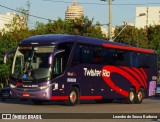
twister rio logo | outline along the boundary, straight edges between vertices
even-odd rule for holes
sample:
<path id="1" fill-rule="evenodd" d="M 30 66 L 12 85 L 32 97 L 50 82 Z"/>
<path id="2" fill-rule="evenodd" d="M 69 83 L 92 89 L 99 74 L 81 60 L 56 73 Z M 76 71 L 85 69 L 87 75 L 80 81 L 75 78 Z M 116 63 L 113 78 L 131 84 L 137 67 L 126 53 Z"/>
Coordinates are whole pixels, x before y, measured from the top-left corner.
<path id="1" fill-rule="evenodd" d="M 141 69 L 134 68 L 122 67 L 109 66 L 105 66 L 102 68 L 102 72 L 107 71 L 109 75 L 107 75 L 104 73 L 102 73 L 102 77 L 108 86 L 110 86 L 110 88 L 111 88 L 122 95 L 127 97 L 129 93 L 129 92 L 121 88 L 114 83 L 114 80 L 113 82 L 110 76 L 113 74 L 111 73 L 117 73 L 119 74 L 128 80 L 132 85 L 136 87 L 137 91 L 140 87 L 141 86 L 142 86 L 146 88 L 147 88 L 147 82 L 146 84 L 147 76 L 143 69 L 139 68 Z M 134 76 L 136 77 L 133 77 Z"/>
<path id="2" fill-rule="evenodd" d="M 104 66 L 101 71 L 96 69 L 93 69 L 83 68 L 85 77 L 86 76 L 95 77 L 102 77 L 105 82 L 110 88 L 124 96 L 128 96 L 129 92 L 125 90 L 122 88 L 121 88 L 116 84 L 114 82 L 111 77 L 112 74 L 115 73 L 116 73 L 124 77 L 129 82 L 134 86 L 135 86 L 136 90 L 137 93 L 139 89 L 142 85 L 145 88 L 149 87 L 147 85 L 147 76 L 145 71 L 141 68 L 126 67 L 120 66 L 121 67 L 111 66 Z M 121 80 L 119 81 L 123 83 Z"/>

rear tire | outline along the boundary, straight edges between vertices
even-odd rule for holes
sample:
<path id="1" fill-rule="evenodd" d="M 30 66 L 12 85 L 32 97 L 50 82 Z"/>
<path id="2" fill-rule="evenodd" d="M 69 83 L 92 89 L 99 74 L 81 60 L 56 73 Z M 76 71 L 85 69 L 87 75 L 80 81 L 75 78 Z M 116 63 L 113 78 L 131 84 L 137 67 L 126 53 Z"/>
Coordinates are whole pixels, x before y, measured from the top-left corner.
<path id="1" fill-rule="evenodd" d="M 135 89 L 131 88 L 129 92 L 129 93 L 128 97 L 124 99 L 124 102 L 128 104 L 133 104 L 135 102 L 136 96 Z"/>
<path id="2" fill-rule="evenodd" d="M 79 102 L 79 89 L 77 87 L 73 87 L 70 92 L 68 98 L 68 99 L 65 103 L 67 104 L 65 105 L 72 106 L 77 105 Z"/>
<path id="3" fill-rule="evenodd" d="M 138 104 L 142 103 L 144 96 L 144 89 L 142 88 L 141 87 L 136 95 L 136 98 L 135 103 L 139 103 Z"/>

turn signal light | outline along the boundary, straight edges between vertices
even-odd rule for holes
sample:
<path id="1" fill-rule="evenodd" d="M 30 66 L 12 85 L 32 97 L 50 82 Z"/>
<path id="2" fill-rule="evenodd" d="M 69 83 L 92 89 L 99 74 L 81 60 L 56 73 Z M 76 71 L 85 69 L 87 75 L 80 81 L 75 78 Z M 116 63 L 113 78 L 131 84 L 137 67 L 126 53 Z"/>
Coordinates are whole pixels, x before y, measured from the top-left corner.
<path id="1" fill-rule="evenodd" d="M 24 97 L 29 97 L 31 95 L 29 94 L 23 94 Z"/>

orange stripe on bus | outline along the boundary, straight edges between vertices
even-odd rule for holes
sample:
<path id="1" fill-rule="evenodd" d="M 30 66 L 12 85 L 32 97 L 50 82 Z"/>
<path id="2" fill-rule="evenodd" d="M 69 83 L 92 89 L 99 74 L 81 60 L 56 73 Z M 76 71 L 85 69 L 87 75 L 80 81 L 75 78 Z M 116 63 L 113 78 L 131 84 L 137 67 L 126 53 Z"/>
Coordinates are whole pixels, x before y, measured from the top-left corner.
<path id="1" fill-rule="evenodd" d="M 125 50 L 133 51 L 140 52 L 153 54 L 155 52 L 153 50 L 145 49 L 133 47 L 125 46 L 118 45 L 110 44 L 106 44 L 104 43 L 103 45 L 104 47 L 113 48 Z"/>

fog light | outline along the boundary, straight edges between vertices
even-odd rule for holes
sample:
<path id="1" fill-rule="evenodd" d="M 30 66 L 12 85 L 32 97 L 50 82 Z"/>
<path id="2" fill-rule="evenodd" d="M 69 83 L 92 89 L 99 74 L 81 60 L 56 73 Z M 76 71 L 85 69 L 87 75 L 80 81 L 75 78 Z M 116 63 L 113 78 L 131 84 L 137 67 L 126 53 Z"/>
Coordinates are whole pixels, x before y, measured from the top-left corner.
<path id="1" fill-rule="evenodd" d="M 44 93 L 43 96 L 44 98 L 46 95 L 46 93 Z"/>

